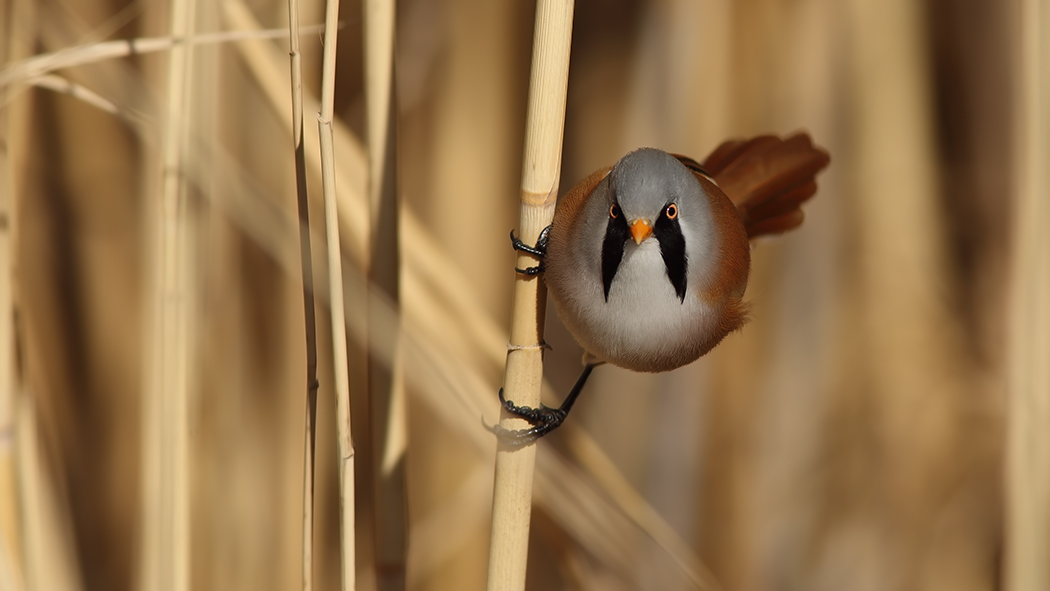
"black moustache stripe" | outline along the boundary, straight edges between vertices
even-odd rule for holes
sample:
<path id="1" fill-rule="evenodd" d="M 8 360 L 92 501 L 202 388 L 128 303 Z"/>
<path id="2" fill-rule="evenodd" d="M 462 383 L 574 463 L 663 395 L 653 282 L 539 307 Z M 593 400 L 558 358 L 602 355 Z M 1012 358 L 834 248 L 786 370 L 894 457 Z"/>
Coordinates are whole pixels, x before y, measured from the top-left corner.
<path id="1" fill-rule="evenodd" d="M 660 245 L 661 254 L 665 264 L 667 275 L 680 300 L 684 303 L 687 281 L 687 261 L 684 236 L 681 230 L 678 219 L 670 219 L 665 215 L 661 215 L 654 224 L 653 233 Z"/>
<path id="2" fill-rule="evenodd" d="M 660 244 L 661 254 L 664 261 L 668 278 L 674 288 L 679 299 L 684 303 L 687 280 L 687 263 L 684 237 L 677 219 L 668 219 L 665 215 L 661 215 L 654 225 L 653 234 Z M 602 277 L 605 301 L 608 301 L 611 285 L 621 263 L 626 242 L 632 238 L 624 215 L 609 218 L 601 252 L 602 266 Z"/>
<path id="3" fill-rule="evenodd" d="M 612 281 L 620 265 L 627 240 L 631 238 L 630 231 L 624 216 L 609 217 L 601 254 L 602 264 L 602 276 L 605 299 L 607 303 Z"/>

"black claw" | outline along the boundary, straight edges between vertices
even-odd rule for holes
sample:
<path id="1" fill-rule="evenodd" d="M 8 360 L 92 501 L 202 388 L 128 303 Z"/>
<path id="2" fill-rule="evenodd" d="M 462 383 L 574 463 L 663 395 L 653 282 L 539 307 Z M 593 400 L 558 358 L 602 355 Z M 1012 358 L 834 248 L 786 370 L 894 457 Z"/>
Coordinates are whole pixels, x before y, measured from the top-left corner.
<path id="1" fill-rule="evenodd" d="M 525 420 L 534 426 L 526 429 L 516 430 L 507 429 L 499 425 L 485 425 L 489 430 L 495 434 L 502 444 L 515 448 L 530 444 L 560 426 L 567 415 L 567 411 L 560 409 L 553 409 L 542 404 L 537 408 L 516 405 L 504 397 L 504 392 L 502 387 L 499 391 L 499 399 L 503 408 L 509 413 Z"/>
<path id="2" fill-rule="evenodd" d="M 499 425 L 486 425 L 487 428 L 497 436 L 501 443 L 511 447 L 519 447 L 530 444 L 559 427 L 564 421 L 593 369 L 598 364 L 587 364 L 576 383 L 559 408 L 551 408 L 541 404 L 539 408 L 535 408 L 516 405 L 505 398 L 503 388 L 499 390 L 499 399 L 503 407 L 508 413 L 521 418 L 533 425 L 530 429 L 512 430 L 504 428 Z"/>
<path id="3" fill-rule="evenodd" d="M 527 245 L 520 239 L 515 236 L 512 229 L 510 233 L 510 239 L 515 250 L 527 252 L 541 258 L 545 256 L 551 228 L 551 226 L 548 226 L 541 231 L 535 247 Z"/>
<path id="4" fill-rule="evenodd" d="M 514 250 L 528 253 L 540 258 L 540 263 L 536 266 L 524 268 L 515 268 L 516 271 L 525 275 L 534 276 L 544 271 L 545 267 L 543 260 L 546 254 L 547 247 L 551 226 L 547 226 L 540 234 L 537 241 L 536 246 L 529 246 L 515 236 L 512 229 L 510 235 L 511 242 Z"/>
<path id="5" fill-rule="evenodd" d="M 553 423 L 561 424 L 568 412 L 560 409 L 553 409 L 542 404 L 537 408 L 516 405 L 511 401 L 506 400 L 503 393 L 502 387 L 499 391 L 499 399 L 504 409 L 509 413 L 524 419 L 535 426 Z"/>
<path id="6" fill-rule="evenodd" d="M 546 269 L 542 263 L 539 265 L 531 267 L 521 268 L 515 267 L 515 271 L 522 274 L 530 276 L 534 276 L 541 273 Z"/>

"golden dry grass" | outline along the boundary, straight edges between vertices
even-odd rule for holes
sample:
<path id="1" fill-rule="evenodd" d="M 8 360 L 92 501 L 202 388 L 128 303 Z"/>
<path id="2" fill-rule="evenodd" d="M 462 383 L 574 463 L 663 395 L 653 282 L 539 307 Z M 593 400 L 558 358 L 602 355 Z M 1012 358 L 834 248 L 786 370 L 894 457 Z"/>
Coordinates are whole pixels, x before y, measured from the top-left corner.
<path id="1" fill-rule="evenodd" d="M 1002 588 L 1003 569 L 1050 563 L 1043 548 L 1050 524 L 1025 528 L 1023 476 L 1004 489 L 1007 427 L 1025 429 L 1024 408 L 1008 422 L 1008 383 L 1023 395 L 1047 392 L 1038 353 L 1047 333 L 1045 307 L 1017 295 L 1045 290 L 1045 243 L 1010 233 L 1016 194 L 1038 220 L 1046 150 L 1045 107 L 1050 52 L 1040 23 L 1024 28 L 1028 54 L 1020 51 L 1021 7 L 1050 15 L 1046 1 L 772 0 L 580 0 L 576 5 L 560 188 L 643 144 L 701 157 L 726 137 L 807 129 L 833 156 L 801 230 L 755 246 L 749 325 L 697 364 L 654 377 L 599 367 L 565 428 L 538 444 L 528 569 L 528 589 L 987 590 Z M 186 531 L 185 586 L 196 590 L 300 588 L 306 359 L 292 142 L 287 38 L 224 40 L 188 48 L 187 109 L 170 113 L 169 51 L 98 55 L 107 41 L 170 36 L 170 3 L 0 0 L 0 564 L 0 590 L 153 589 L 143 568 L 159 555 L 149 537 L 172 520 Z M 375 274 L 367 151 L 363 17 L 360 2 L 342 2 L 333 126 L 356 466 L 357 587 L 375 589 L 376 430 L 369 425 L 368 351 L 379 365 L 400 367 L 407 399 L 408 589 L 481 589 L 485 584 L 495 442 L 478 420 L 497 421 L 514 281 L 507 231 L 517 225 L 534 3 L 518 0 L 404 0 L 397 5 L 398 290 L 368 287 Z M 339 478 L 318 133 L 322 37 L 313 29 L 302 32 L 305 138 L 317 286 L 319 403 L 313 588 L 340 587 Z M 178 436 L 174 413 L 155 414 L 149 392 L 157 350 L 154 284 L 155 211 L 166 172 L 182 180 L 189 216 L 188 339 L 162 344 L 185 349 L 185 475 L 153 489 L 143 484 L 161 467 L 153 438 Z M 286 1 L 199 2 L 190 29 L 198 33 L 288 30 Z M 551 310 L 546 326 L 545 398 L 558 401 L 578 374 L 580 351 Z M 184 158 L 175 171 L 163 168 L 164 145 L 184 133 Z M 302 0 L 301 23 L 320 24 L 324 4 Z M 186 516 L 158 508 L 184 486 Z M 1009 550 L 1028 539 L 1035 552 L 1017 559 Z M 1027 469 L 1036 491 L 1049 467 Z M 1015 576 L 1011 589 L 1042 589 Z M 48 70 L 49 55 L 75 60 Z M 1038 421 L 1025 432 L 1040 444 Z"/>

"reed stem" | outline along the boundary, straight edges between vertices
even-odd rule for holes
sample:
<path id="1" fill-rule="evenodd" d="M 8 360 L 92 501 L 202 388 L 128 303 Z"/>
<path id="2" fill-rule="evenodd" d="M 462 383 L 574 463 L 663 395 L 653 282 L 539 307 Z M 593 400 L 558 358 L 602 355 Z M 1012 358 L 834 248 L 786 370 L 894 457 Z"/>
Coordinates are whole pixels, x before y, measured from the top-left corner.
<path id="1" fill-rule="evenodd" d="M 326 229 L 333 358 L 335 381 L 334 387 L 339 465 L 341 565 L 343 591 L 351 591 L 356 588 L 355 533 L 355 456 L 351 433 L 351 419 L 347 337 L 344 305 L 342 261 L 336 191 L 336 172 L 334 146 L 333 120 L 339 5 L 339 0 L 328 0 L 326 4 L 321 100 L 318 123 Z"/>
<path id="2" fill-rule="evenodd" d="M 193 340 L 196 291 L 193 229 L 191 220 L 190 187 L 186 181 L 188 152 L 193 124 L 191 113 L 193 83 L 192 68 L 193 46 L 175 46 L 168 53 L 166 99 L 161 151 L 161 185 L 159 199 L 151 208 L 153 229 L 152 260 L 150 268 L 152 298 L 148 340 L 150 354 L 144 405 L 144 501 L 141 587 L 153 591 L 188 591 L 191 583 L 190 545 L 190 397 L 196 381 Z M 193 34 L 197 0 L 172 0 L 170 32 L 173 37 L 185 37 Z"/>
<path id="3" fill-rule="evenodd" d="M 381 591 L 399 591 L 405 589 L 408 533 L 406 471 L 407 432 L 406 407 L 400 348 L 401 319 L 381 324 L 370 319 L 368 323 L 369 339 L 369 364 L 368 371 L 373 445 L 374 537 L 377 586 Z M 369 204 L 371 245 L 369 263 L 369 283 L 397 307 L 400 299 L 400 239 L 397 170 L 397 117 L 395 81 L 395 0 L 367 0 L 363 3 L 365 23 L 365 85 L 367 112 L 367 134 L 369 157 Z M 381 352 L 379 347 L 391 347 Z"/>
<path id="4" fill-rule="evenodd" d="M 538 0 L 537 7 L 522 175 L 519 235 L 526 243 L 535 244 L 541 231 L 552 221 L 558 190 L 574 4 L 572 0 Z M 515 449 L 500 446 L 496 455 L 487 590 L 492 591 L 524 590 L 536 447 L 532 444 Z M 535 407 L 539 405 L 542 382 L 542 349 L 546 294 L 537 278 L 518 274 L 515 281 L 513 315 L 510 339 L 513 349 L 508 352 L 504 382 L 507 398 L 520 405 Z M 501 426 L 507 429 L 522 429 L 528 424 L 503 412 Z M 516 267 L 524 268 L 536 263 L 530 256 L 520 252 Z"/>
<path id="5" fill-rule="evenodd" d="M 15 326 L 16 311 L 14 298 L 16 274 L 14 253 L 16 214 L 14 168 L 9 150 L 0 148 L 0 437 L 12 440 L 17 432 L 17 390 L 22 376 L 16 365 L 17 334 Z M 20 591 L 25 588 L 23 527 L 20 515 L 20 487 L 16 458 L 17 450 L 13 442 L 0 446 L 0 545 L 0 588 L 9 588 Z M 0 63 L 8 63 L 16 48 L 13 37 L 17 35 L 14 26 L 0 18 L 0 23 L 8 25 L 3 32 L 7 37 L 0 45 Z M 0 138 L 10 145 L 10 109 L 0 109 Z M 9 88 L 0 87 L 0 105 L 7 105 L 9 98 Z"/>
<path id="6" fill-rule="evenodd" d="M 1050 176 L 1045 165 L 1050 154 L 1046 106 L 1050 96 L 1047 85 L 1050 80 L 1050 45 L 1043 26 L 1050 17 L 1050 3 L 1045 0 L 1023 0 L 1020 4 L 1020 56 L 1018 104 L 1016 126 L 1018 186 L 1014 220 L 1010 350 L 1005 488 L 1006 492 L 1006 551 L 1004 588 L 1008 591 L 1024 591 L 1050 588 L 1050 430 L 1046 429 L 1050 421 L 1050 340 L 1050 235 L 1046 230 L 1050 221 Z"/>
<path id="7" fill-rule="evenodd" d="M 313 276 L 306 163 L 303 139 L 303 107 L 302 70 L 299 31 L 299 0 L 288 0 L 289 22 L 289 47 L 292 111 L 292 122 L 297 205 L 299 225 L 301 275 L 303 292 L 306 357 L 306 401 L 304 431 L 302 530 L 302 591 L 311 591 L 313 587 L 313 542 L 314 488 L 317 392 L 319 385 L 317 378 L 317 350 Z"/>

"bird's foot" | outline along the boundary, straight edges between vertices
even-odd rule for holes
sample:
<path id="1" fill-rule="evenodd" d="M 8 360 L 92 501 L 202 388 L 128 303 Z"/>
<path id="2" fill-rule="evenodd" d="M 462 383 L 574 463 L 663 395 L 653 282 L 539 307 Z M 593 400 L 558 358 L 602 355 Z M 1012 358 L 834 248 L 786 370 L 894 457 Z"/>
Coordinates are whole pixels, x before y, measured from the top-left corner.
<path id="1" fill-rule="evenodd" d="M 559 408 L 551 408 L 541 404 L 539 408 L 519 406 L 506 399 L 502 387 L 499 391 L 499 399 L 501 404 L 506 411 L 529 422 L 534 427 L 518 430 L 505 429 L 499 425 L 485 426 L 497 436 L 501 443 L 510 447 L 520 447 L 530 444 L 559 427 L 563 423 L 587 381 L 593 368 L 605 362 L 589 362 L 585 366 L 580 376 Z"/>
<path id="2" fill-rule="evenodd" d="M 525 420 L 532 424 L 531 428 L 517 430 L 507 429 L 499 425 L 486 425 L 497 437 L 502 443 L 511 447 L 519 447 L 530 444 L 559 427 L 566 418 L 568 411 L 561 408 L 551 408 L 542 404 L 537 408 L 516 405 L 504 397 L 502 387 L 499 391 L 499 399 L 504 409 L 509 413 Z"/>
<path id="3" fill-rule="evenodd" d="M 545 271 L 544 258 L 546 254 L 551 226 L 547 226 L 540 234 L 535 246 L 531 246 L 526 244 L 520 239 L 515 236 L 513 230 L 509 233 L 512 245 L 515 251 L 521 251 L 535 256 L 540 259 L 540 263 L 535 266 L 523 268 L 514 268 L 518 272 L 526 275 L 533 276 Z"/>

